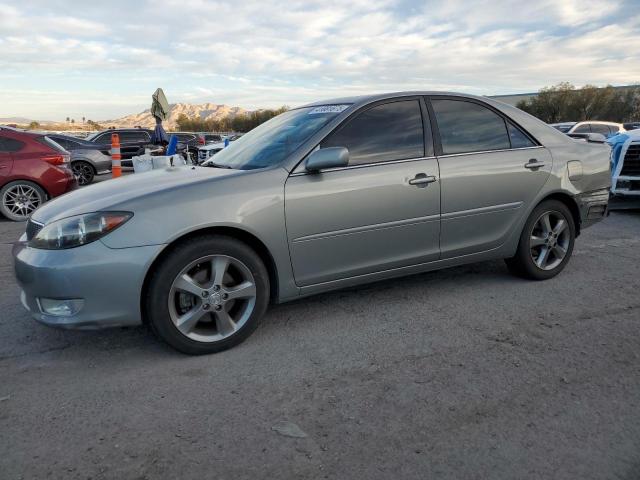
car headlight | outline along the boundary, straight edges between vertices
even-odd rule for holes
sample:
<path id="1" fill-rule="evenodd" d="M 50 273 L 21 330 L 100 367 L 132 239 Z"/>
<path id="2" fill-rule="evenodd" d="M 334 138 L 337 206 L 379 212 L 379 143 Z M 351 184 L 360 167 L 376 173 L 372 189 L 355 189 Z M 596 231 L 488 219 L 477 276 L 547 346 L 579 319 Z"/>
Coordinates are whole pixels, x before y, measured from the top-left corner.
<path id="1" fill-rule="evenodd" d="M 65 218 L 46 225 L 28 242 L 30 247 L 42 249 L 69 249 L 90 243 L 104 236 L 122 225 L 134 215 L 130 212 L 94 212 Z"/>

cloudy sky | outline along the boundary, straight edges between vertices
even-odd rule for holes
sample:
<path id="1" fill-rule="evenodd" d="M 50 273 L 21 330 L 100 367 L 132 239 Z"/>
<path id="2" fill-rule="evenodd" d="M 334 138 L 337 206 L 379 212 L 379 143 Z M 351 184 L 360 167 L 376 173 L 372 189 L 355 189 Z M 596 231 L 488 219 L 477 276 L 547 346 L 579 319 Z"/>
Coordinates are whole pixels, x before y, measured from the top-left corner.
<path id="1" fill-rule="evenodd" d="M 576 84 L 619 85 L 640 82 L 640 12 L 637 1 L 569 0 L 484 1 L 452 0 L 441 2 L 402 0 L 271 0 L 223 2 L 204 0 L 111 0 L 102 2 L 63 0 L 0 0 L 0 118 L 11 116 L 58 120 L 67 116 L 100 120 L 138 112 L 150 105 L 150 95 L 158 85 L 164 88 L 170 102 L 211 102 L 251 108 L 296 105 L 313 100 L 351 94 L 417 89 L 453 90 L 481 94 L 523 93 L 565 80 Z"/>

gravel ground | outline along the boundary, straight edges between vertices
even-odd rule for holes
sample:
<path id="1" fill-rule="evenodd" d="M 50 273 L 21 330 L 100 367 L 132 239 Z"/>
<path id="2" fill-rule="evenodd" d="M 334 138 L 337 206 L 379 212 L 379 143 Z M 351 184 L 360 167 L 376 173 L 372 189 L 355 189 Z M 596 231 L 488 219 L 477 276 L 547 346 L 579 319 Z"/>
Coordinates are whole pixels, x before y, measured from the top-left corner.
<path id="1" fill-rule="evenodd" d="M 510 277 L 502 262 L 486 262 L 323 295 L 272 308 L 258 331 L 242 345 L 223 354 L 192 358 L 171 351 L 142 327 L 94 332 L 56 331 L 35 323 L 20 307 L 9 247 L 25 226 L 0 221 L 0 379 L 0 478 L 139 479 L 176 478 L 483 479 L 639 479 L 640 469 L 640 211 L 613 213 L 607 220 L 583 232 L 566 272 L 551 281 L 535 283 Z"/>

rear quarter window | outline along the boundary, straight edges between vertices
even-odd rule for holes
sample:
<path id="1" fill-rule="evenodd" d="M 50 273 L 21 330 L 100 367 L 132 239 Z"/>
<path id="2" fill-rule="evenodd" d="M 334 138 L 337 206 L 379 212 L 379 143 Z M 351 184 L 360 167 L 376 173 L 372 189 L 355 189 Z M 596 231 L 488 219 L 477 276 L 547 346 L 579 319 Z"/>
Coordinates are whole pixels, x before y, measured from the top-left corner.
<path id="1" fill-rule="evenodd" d="M 19 151 L 23 149 L 25 145 L 25 143 L 21 141 L 8 137 L 0 137 L 0 152 L 7 153 L 14 153 Z"/>

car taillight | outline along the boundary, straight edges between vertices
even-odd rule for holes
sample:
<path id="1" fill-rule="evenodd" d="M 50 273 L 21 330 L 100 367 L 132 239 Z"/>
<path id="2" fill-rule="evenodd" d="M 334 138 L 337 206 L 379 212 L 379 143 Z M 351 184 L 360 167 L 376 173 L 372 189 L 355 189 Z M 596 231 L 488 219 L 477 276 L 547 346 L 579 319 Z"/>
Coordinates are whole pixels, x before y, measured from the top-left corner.
<path id="1" fill-rule="evenodd" d="M 204 145 L 205 143 L 205 139 L 202 137 L 200 137 L 198 138 L 198 142 L 200 145 Z"/>
<path id="2" fill-rule="evenodd" d="M 70 160 L 70 156 L 68 155 L 46 155 L 40 158 L 42 159 L 42 160 L 52 165 L 58 166 L 62 165 L 69 164 Z"/>

